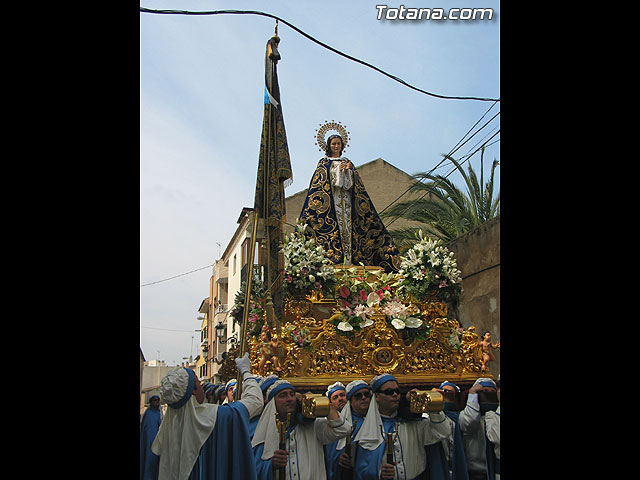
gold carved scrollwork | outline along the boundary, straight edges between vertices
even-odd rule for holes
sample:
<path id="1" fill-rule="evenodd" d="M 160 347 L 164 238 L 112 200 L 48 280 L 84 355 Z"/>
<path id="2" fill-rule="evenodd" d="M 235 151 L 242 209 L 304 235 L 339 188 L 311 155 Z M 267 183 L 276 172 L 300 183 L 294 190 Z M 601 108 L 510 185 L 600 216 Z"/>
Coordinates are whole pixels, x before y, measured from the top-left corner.
<path id="1" fill-rule="evenodd" d="M 410 411 L 413 413 L 425 413 L 442 411 L 444 404 L 444 397 L 442 393 L 434 391 L 425 391 L 413 390 L 409 392 L 410 394 Z"/>
<path id="2" fill-rule="evenodd" d="M 233 378 L 237 378 L 238 373 L 236 364 L 234 360 L 237 358 L 239 351 L 238 344 L 231 346 L 221 366 L 218 371 L 221 380 L 224 384 Z"/>
<path id="3" fill-rule="evenodd" d="M 399 365 L 405 358 L 404 344 L 402 340 L 394 330 L 388 327 L 383 313 L 379 312 L 373 315 L 374 325 L 365 329 L 362 344 L 362 356 L 367 365 L 366 374 L 390 373 L 396 371 Z"/>
<path id="4" fill-rule="evenodd" d="M 312 338 L 310 347 L 300 348 L 287 334 L 283 337 L 281 332 L 274 332 L 281 340 L 283 356 L 280 360 L 281 372 L 270 370 L 266 374 L 275 373 L 295 384 L 326 385 L 340 379 L 343 383 L 384 373 L 391 373 L 401 382 L 440 381 L 446 378 L 451 381 L 476 379 L 481 373 L 481 349 L 475 327 L 470 327 L 462 333 L 458 349 L 450 345 L 449 338 L 458 326 L 457 320 L 448 318 L 448 306 L 438 301 L 418 302 L 413 298 L 409 306 L 411 314 L 420 312 L 430 327 L 427 339 L 417 339 L 407 345 L 379 308 L 374 307 L 373 324 L 351 335 L 340 335 L 332 322 L 332 316 L 340 313 L 335 301 L 316 297 L 298 297 L 285 299 L 283 330 L 292 323 L 297 328 L 308 328 Z M 252 358 L 257 367 L 258 346 L 254 338 L 249 341 Z M 267 362 L 267 368 L 273 367 Z"/>

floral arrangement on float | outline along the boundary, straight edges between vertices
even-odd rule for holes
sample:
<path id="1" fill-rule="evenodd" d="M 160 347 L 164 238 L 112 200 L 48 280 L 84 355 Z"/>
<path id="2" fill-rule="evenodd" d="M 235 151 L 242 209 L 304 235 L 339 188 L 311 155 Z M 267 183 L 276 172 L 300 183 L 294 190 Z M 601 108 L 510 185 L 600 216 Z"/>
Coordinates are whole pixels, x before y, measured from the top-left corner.
<path id="1" fill-rule="evenodd" d="M 284 334 L 290 338 L 296 346 L 297 345 L 299 348 L 311 350 L 311 334 L 309 328 L 299 328 L 292 324 L 288 324 L 284 330 Z"/>
<path id="2" fill-rule="evenodd" d="M 419 307 L 401 298 L 403 277 L 398 274 L 379 271 L 369 271 L 363 276 L 362 268 L 352 267 L 335 271 L 339 285 L 336 292 L 336 297 L 340 314 L 333 317 L 332 321 L 340 334 L 349 336 L 374 324 L 372 317 L 374 313 L 383 313 L 387 322 L 392 326 L 404 340 L 410 342 L 415 339 L 423 339 L 428 337 L 430 330 L 427 320 L 422 315 Z"/>
<path id="3" fill-rule="evenodd" d="M 428 338 L 431 330 L 428 319 L 424 317 L 419 307 L 409 302 L 404 302 L 395 296 L 392 301 L 388 302 L 383 309 L 387 322 L 391 324 L 405 341 L 409 343 L 416 339 L 424 339 Z"/>
<path id="4" fill-rule="evenodd" d="M 334 273 L 337 279 L 336 299 L 341 316 L 334 316 L 332 321 L 339 332 L 346 333 L 360 330 L 374 324 L 372 317 L 374 308 L 378 308 L 390 298 L 392 286 L 395 286 L 396 279 L 393 274 L 385 274 L 381 271 L 370 272 L 376 279 L 370 282 L 359 268 L 354 266 L 350 268 L 336 269 Z"/>
<path id="5" fill-rule="evenodd" d="M 458 268 L 453 253 L 443 246 L 440 239 L 435 240 L 428 238 L 424 238 L 422 230 L 418 230 L 416 236 L 418 241 L 401 259 L 399 274 L 403 276 L 402 287 L 408 294 L 417 300 L 423 302 L 431 300 L 436 300 L 454 305 L 458 302 L 461 292 L 461 272 Z"/>
<path id="6" fill-rule="evenodd" d="M 426 239 L 420 229 L 416 234 L 417 242 L 402 258 L 399 273 L 385 273 L 381 270 L 363 272 L 362 267 L 334 268 L 321 246 L 316 245 L 313 239 L 305 237 L 306 224 L 298 223 L 295 230 L 284 238 L 283 254 L 284 258 L 283 287 L 285 294 L 291 298 L 319 294 L 323 297 L 335 298 L 339 313 L 331 318 L 338 334 L 350 336 L 374 324 L 372 316 L 376 313 L 383 313 L 386 320 L 406 342 L 428 338 L 430 331 L 429 318 L 421 309 L 419 303 L 438 301 L 453 305 L 457 304 L 461 291 L 461 273 L 457 266 L 453 253 L 443 246 L 441 240 Z M 295 344 L 302 348 L 310 347 L 311 340 L 309 330 L 288 325 L 285 332 Z M 460 331 L 453 331 L 448 341 L 453 348 L 460 345 Z M 260 320 L 263 316 L 252 323 L 259 335 Z M 257 307 L 256 315 L 261 316 Z"/>
<path id="7" fill-rule="evenodd" d="M 334 273 L 334 268 L 330 261 L 327 257 L 322 246 L 316 245 L 314 240 L 305 237 L 304 232 L 308 226 L 298 221 L 296 228 L 290 235 L 285 235 L 283 250 L 284 261 L 283 286 L 285 294 L 291 297 L 312 295 L 320 293 L 325 297 L 333 297 L 337 282 Z"/>
<path id="8" fill-rule="evenodd" d="M 428 338 L 430 331 L 428 319 L 415 302 L 439 301 L 456 305 L 461 292 L 461 273 L 457 266 L 453 253 L 441 245 L 441 241 L 425 238 L 420 229 L 416 236 L 418 242 L 401 259 L 401 267 L 398 273 L 369 272 L 374 279 L 364 277 L 361 269 L 354 267 L 335 271 L 339 286 L 336 290 L 336 298 L 341 315 L 335 316 L 332 321 L 340 334 L 351 334 L 373 325 L 372 314 L 379 312 L 384 313 L 386 320 L 406 342 Z M 459 332 L 453 332 L 449 342 L 453 345 L 459 345 Z"/>

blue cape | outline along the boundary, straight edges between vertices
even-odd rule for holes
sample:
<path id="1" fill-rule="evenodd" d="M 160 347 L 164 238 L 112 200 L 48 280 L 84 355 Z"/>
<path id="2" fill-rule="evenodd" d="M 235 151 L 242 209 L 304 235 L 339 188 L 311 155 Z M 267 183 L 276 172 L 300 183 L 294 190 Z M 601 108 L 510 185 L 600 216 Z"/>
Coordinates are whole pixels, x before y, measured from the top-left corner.
<path id="1" fill-rule="evenodd" d="M 249 436 L 250 440 L 252 440 L 256 429 L 258 424 L 261 417 L 261 414 L 259 414 L 250 419 L 250 420 L 248 428 Z"/>
<path id="2" fill-rule="evenodd" d="M 248 461 L 252 456 L 251 442 L 248 429 L 249 415 L 247 408 L 240 402 L 233 402 L 219 406 L 215 425 L 211 434 L 202 447 L 198 458 L 188 480 L 256 480 L 256 473 L 253 462 Z"/>
<path id="3" fill-rule="evenodd" d="M 451 454 L 451 477 L 449 473 L 449 469 L 443 447 L 441 442 L 431 445 L 426 446 L 427 459 L 428 465 L 431 465 L 431 478 L 441 478 L 455 480 L 467 480 L 469 479 L 461 431 L 459 425 L 459 413 L 456 411 L 448 411 L 445 404 L 444 414 L 454 422 L 453 441 L 453 448 Z M 434 473 L 435 468 L 439 473 Z"/>
<path id="4" fill-rule="evenodd" d="M 144 413 L 141 423 L 140 440 L 140 480 L 157 480 L 159 468 L 159 456 L 155 455 L 151 450 L 151 446 L 158 432 L 161 422 L 161 414 L 160 410 L 155 410 L 148 408 Z"/>

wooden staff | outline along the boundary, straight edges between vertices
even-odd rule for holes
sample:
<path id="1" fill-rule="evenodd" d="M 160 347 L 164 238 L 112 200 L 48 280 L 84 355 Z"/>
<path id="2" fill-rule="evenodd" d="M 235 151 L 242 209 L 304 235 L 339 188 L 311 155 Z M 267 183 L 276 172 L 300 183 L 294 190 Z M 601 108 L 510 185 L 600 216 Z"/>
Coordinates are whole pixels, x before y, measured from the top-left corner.
<path id="1" fill-rule="evenodd" d="M 291 413 L 287 413 L 286 421 L 283 422 L 279 420 L 277 411 L 275 414 L 276 421 L 276 425 L 278 430 L 279 436 L 279 450 L 286 450 L 286 432 L 289 425 Z M 278 468 L 276 472 L 276 480 L 285 480 L 286 471 L 286 466 Z"/>
<path id="2" fill-rule="evenodd" d="M 384 439 L 385 437 L 386 453 L 386 463 L 393 465 L 394 463 L 394 456 L 393 447 L 395 438 L 397 437 L 399 424 L 397 422 L 395 432 L 387 432 L 389 433 L 384 432 L 382 425 L 381 429 Z"/>
<path id="3" fill-rule="evenodd" d="M 347 469 L 347 468 L 340 467 L 340 480 L 352 480 L 353 476 L 353 460 L 352 437 L 356 429 L 357 421 L 354 421 L 350 434 L 347 436 L 345 446 L 345 452 L 347 452 L 350 458 L 352 468 Z"/>
<path id="4" fill-rule="evenodd" d="M 245 300 L 243 314 L 242 326 L 240 332 L 239 350 L 238 357 L 241 358 L 247 350 L 247 338 L 248 318 L 251 292 L 254 269 L 253 265 L 255 254 L 255 249 L 258 221 L 258 219 L 255 210 L 252 214 L 253 221 L 252 230 L 252 234 L 249 245 L 248 265 L 247 280 L 245 291 Z M 237 382 L 234 399 L 241 399 L 243 378 L 239 375 Z"/>

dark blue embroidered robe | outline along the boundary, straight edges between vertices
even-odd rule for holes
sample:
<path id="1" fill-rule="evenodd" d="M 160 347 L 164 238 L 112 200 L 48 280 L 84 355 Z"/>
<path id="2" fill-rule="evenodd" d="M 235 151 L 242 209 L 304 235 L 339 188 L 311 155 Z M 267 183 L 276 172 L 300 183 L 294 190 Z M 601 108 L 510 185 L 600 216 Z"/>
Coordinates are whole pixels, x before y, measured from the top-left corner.
<path id="1" fill-rule="evenodd" d="M 353 177 L 353 186 L 351 190 L 351 243 L 352 251 L 351 260 L 353 265 L 380 266 L 387 272 L 397 271 L 400 266 L 399 252 L 378 214 L 368 194 L 356 169 L 352 165 Z M 324 248 L 329 259 L 335 264 L 342 264 L 344 260 L 344 252 L 338 224 L 333 196 L 331 191 L 330 170 L 332 160 L 325 157 L 320 160 L 311 180 L 307 195 L 299 219 L 308 225 L 305 234 L 313 237 L 316 243 Z"/>

